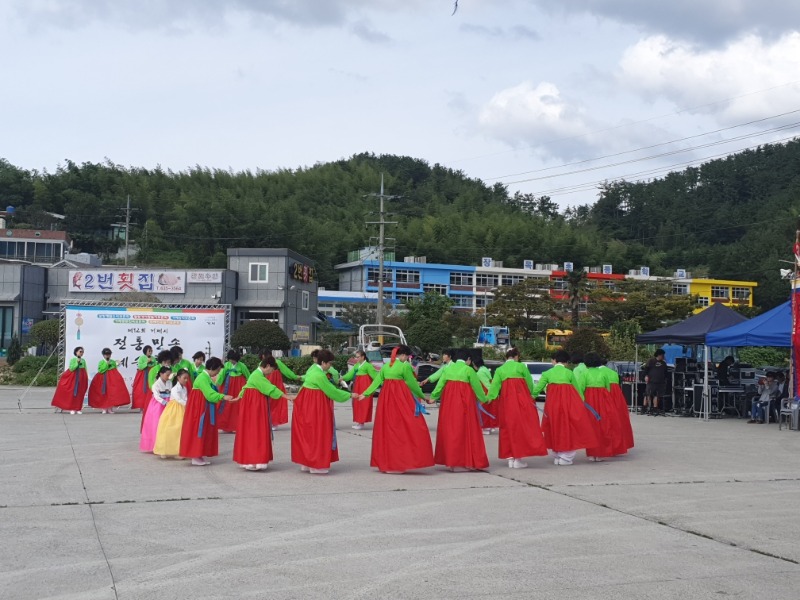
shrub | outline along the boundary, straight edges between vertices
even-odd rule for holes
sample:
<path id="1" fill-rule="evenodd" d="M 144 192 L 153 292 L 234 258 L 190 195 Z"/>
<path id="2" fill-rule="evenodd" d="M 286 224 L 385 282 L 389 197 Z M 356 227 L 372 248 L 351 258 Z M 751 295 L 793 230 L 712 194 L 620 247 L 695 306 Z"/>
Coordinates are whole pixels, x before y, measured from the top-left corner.
<path id="1" fill-rule="evenodd" d="M 246 322 L 238 327 L 231 337 L 231 346 L 235 348 L 244 348 L 253 353 L 257 353 L 263 349 L 281 350 L 285 352 L 288 351 L 291 345 L 288 337 L 284 331 L 277 325 L 269 321 L 260 320 Z"/>
<path id="2" fill-rule="evenodd" d="M 18 337 L 14 336 L 11 340 L 8 350 L 7 355 L 7 362 L 9 365 L 13 365 L 19 361 L 22 357 L 23 352 L 22 347 L 20 341 Z"/>
<path id="3" fill-rule="evenodd" d="M 787 366 L 788 364 L 790 353 L 789 349 L 785 349 L 766 347 L 748 347 L 739 349 L 738 354 L 740 362 L 756 366 Z"/>
<path id="4" fill-rule="evenodd" d="M 13 376 L 11 383 L 14 385 L 30 385 L 38 373 L 39 375 L 35 382 L 37 386 L 56 386 L 59 375 L 58 361 L 56 357 L 32 356 L 25 356 L 15 363 L 12 369 Z M 44 369 L 40 371 L 44 365 Z"/>
<path id="5" fill-rule="evenodd" d="M 32 341 L 37 345 L 44 345 L 49 348 L 53 348 L 59 343 L 60 333 L 60 325 L 58 319 L 51 319 L 37 322 L 31 328 L 30 333 Z"/>
<path id="6" fill-rule="evenodd" d="M 580 352 L 584 354 L 590 352 L 595 352 L 606 358 L 609 356 L 610 350 L 605 340 L 599 332 L 590 328 L 578 328 L 568 339 L 564 345 L 564 349 L 571 354 L 575 352 Z"/>
<path id="7" fill-rule="evenodd" d="M 452 337 L 451 332 L 446 323 L 440 319 L 422 319 L 414 324 L 406 333 L 409 344 L 413 346 L 417 346 L 425 353 L 433 352 L 438 353 L 444 348 L 452 346 Z"/>

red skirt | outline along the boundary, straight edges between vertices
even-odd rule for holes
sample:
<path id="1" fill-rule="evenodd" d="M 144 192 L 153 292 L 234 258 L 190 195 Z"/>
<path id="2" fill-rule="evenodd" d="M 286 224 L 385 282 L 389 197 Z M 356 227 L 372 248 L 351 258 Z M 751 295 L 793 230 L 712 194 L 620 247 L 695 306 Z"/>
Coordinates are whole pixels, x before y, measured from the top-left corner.
<path id="1" fill-rule="evenodd" d="M 469 382 L 447 381 L 442 392 L 438 421 L 434 459 L 435 463 L 451 467 L 464 467 L 474 469 L 485 469 L 489 467 L 475 394 Z"/>
<path id="2" fill-rule="evenodd" d="M 288 413 L 288 399 L 284 398 L 275 400 L 271 397 L 269 402 L 271 417 L 271 425 L 274 427 L 285 424 L 289 422 Z M 279 370 L 273 370 L 266 378 L 286 395 L 286 390 L 282 374 Z"/>
<path id="3" fill-rule="evenodd" d="M 608 457 L 624 453 L 628 450 L 622 448 L 621 432 L 618 420 L 618 415 L 612 401 L 610 393 L 605 388 L 595 387 L 587 387 L 585 391 L 586 404 L 592 407 L 599 416 L 599 420 L 595 417 L 593 422 L 597 436 L 597 445 L 586 448 L 587 456 Z"/>
<path id="4" fill-rule="evenodd" d="M 63 372 L 59 380 L 51 405 L 62 410 L 71 411 L 81 411 L 83 407 L 83 401 L 88 388 L 88 375 L 86 369 L 80 368 L 73 371 L 67 370 Z"/>
<path id="5" fill-rule="evenodd" d="M 500 428 L 500 418 L 498 413 L 500 409 L 500 402 L 496 400 L 481 405 L 485 412 L 479 410 L 481 422 L 481 427 L 485 429 L 494 428 Z M 481 384 L 485 394 L 488 393 L 488 389 L 482 384 Z"/>
<path id="6" fill-rule="evenodd" d="M 93 377 L 89 388 L 88 396 L 90 407 L 98 409 L 106 409 L 129 404 L 131 400 L 129 392 L 122 376 L 117 369 L 110 369 L 104 374 L 98 373 Z"/>
<path id="7" fill-rule="evenodd" d="M 372 438 L 371 466 L 383 471 L 405 471 L 430 467 L 434 465 L 434 459 L 430 433 L 423 415 L 415 416 L 416 403 L 405 381 L 386 379 L 383 384 L 379 398 Z"/>
<path id="8" fill-rule="evenodd" d="M 181 432 L 180 447 L 180 456 L 187 458 L 211 457 L 218 455 L 218 426 L 213 422 L 217 405 L 207 402 L 202 392 L 194 388 L 188 395 Z"/>
<path id="9" fill-rule="evenodd" d="M 307 388 L 303 388 L 295 399 L 291 427 L 291 458 L 292 462 L 314 469 L 328 469 L 331 463 L 339 460 L 338 446 L 335 434 L 335 425 L 332 401 L 322 391 Z"/>
<path id="10" fill-rule="evenodd" d="M 634 438 L 630 418 L 630 414 L 626 400 L 619 384 L 612 383 L 610 392 L 613 405 L 617 411 L 623 445 L 626 450 L 634 447 Z"/>
<path id="11" fill-rule="evenodd" d="M 583 448 L 591 447 L 597 445 L 597 436 L 592 422 L 594 418 L 591 413 L 586 407 L 575 387 L 571 384 L 561 383 L 557 384 L 552 383 L 547 386 L 546 393 L 546 400 L 542 425 L 546 446 L 556 452 L 568 452 Z"/>
<path id="12" fill-rule="evenodd" d="M 272 433 L 269 422 L 269 414 L 268 401 L 272 401 L 256 389 L 248 388 L 239 402 L 239 419 L 233 449 L 233 461 L 242 465 L 255 464 L 266 464 L 273 460 L 273 452 L 271 440 Z"/>
<path id="13" fill-rule="evenodd" d="M 362 400 L 352 400 L 353 416 L 353 422 L 362 424 L 372 422 L 373 418 L 373 399 L 371 395 Z M 355 379 L 353 391 L 360 394 L 368 388 L 373 382 L 372 378 L 368 375 L 358 375 Z"/>
<path id="14" fill-rule="evenodd" d="M 217 414 L 217 426 L 219 430 L 231 432 L 235 432 L 237 428 L 239 415 L 239 402 L 228 403 L 228 401 L 220 404 Z M 220 386 L 220 393 L 237 397 L 243 388 L 247 381 L 244 376 L 235 376 L 229 378 L 227 388 L 224 386 Z"/>
<path id="15" fill-rule="evenodd" d="M 149 372 L 152 367 L 148 367 L 142 370 L 137 370 L 132 386 L 131 399 L 132 397 L 131 409 L 140 409 L 144 411 L 147 409 L 150 400 L 152 396 L 152 392 L 148 384 Z"/>
<path id="16" fill-rule="evenodd" d="M 524 379 L 520 378 L 511 378 L 503 381 L 500 394 L 494 404 L 502 407 L 502 419 L 500 423 L 499 448 L 498 454 L 501 459 L 526 457 L 531 456 L 546 456 L 548 452 L 540 425 L 536 404 Z"/>

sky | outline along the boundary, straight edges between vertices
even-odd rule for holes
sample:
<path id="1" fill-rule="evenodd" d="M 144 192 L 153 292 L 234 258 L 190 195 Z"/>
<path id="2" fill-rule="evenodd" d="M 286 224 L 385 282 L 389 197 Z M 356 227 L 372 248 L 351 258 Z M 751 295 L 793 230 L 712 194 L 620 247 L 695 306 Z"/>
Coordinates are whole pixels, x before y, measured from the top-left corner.
<path id="1" fill-rule="evenodd" d="M 180 171 L 198 166 L 239 171 L 294 169 L 365 153 L 408 155 L 457 170 L 491 185 L 500 182 L 513 192 L 548 195 L 562 207 L 594 203 L 602 181 L 648 179 L 761 144 L 789 140 L 800 131 L 800 1 L 779 0 L 458 0 L 437 0 L 0 0 L 0 157 L 19 167 L 52 172 L 67 160 Z"/>

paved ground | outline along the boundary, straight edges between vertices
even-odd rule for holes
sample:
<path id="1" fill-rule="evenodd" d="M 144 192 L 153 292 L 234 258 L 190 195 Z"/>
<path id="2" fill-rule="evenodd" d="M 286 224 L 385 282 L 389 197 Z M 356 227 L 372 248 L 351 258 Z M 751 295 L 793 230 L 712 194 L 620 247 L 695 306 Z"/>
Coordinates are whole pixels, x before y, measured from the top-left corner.
<path id="1" fill-rule="evenodd" d="M 371 430 L 350 430 L 349 407 L 337 407 L 341 460 L 327 477 L 301 473 L 289 460 L 289 428 L 275 432 L 276 460 L 265 473 L 244 472 L 231 462 L 233 436 L 221 435 L 221 454 L 210 467 L 191 467 L 184 461 L 164 460 L 137 452 L 139 415 L 131 413 L 62 415 L 49 410 L 50 390 L 33 390 L 18 410 L 20 390 L 3 388 L 0 399 L 0 598 L 148 599 L 183 598 L 634 598 L 797 598 L 800 593 L 800 433 L 728 419 L 704 423 L 692 419 L 633 417 L 638 447 L 627 457 L 594 465 L 580 455 L 573 467 L 555 467 L 550 459 L 532 459 L 530 469 L 513 470 L 497 459 L 497 436 L 485 439 L 493 465 L 488 473 L 449 473 L 434 468 L 417 474 L 384 475 L 368 468 Z M 435 435 L 435 409 L 428 421 Z"/>

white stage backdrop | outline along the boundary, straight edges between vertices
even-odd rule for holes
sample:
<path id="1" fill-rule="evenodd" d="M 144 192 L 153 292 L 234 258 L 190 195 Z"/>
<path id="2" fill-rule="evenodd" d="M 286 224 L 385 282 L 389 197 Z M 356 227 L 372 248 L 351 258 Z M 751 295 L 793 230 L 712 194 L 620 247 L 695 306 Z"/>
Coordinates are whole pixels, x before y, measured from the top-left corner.
<path id="1" fill-rule="evenodd" d="M 146 345 L 152 346 L 154 359 L 159 351 L 178 345 L 183 348 L 185 358 L 191 360 L 191 356 L 200 349 L 207 357 L 216 356 L 222 358 L 226 343 L 226 309 L 159 308 L 155 307 L 144 308 L 99 306 L 65 305 L 65 348 L 66 366 L 72 357 L 74 348 L 78 346 L 84 347 L 89 379 L 96 373 L 98 364 L 102 357 L 101 351 L 105 347 L 109 347 L 123 377 L 131 384 L 135 375 L 137 358 L 142 355 L 142 348 Z"/>

